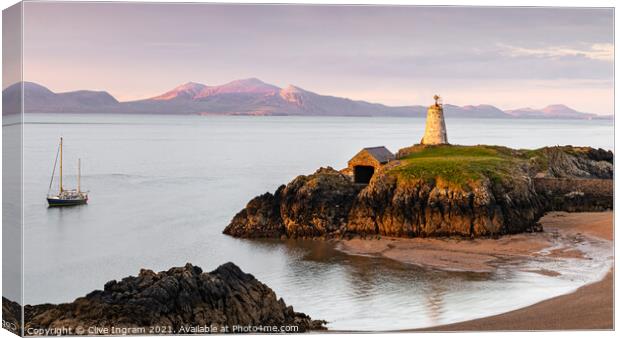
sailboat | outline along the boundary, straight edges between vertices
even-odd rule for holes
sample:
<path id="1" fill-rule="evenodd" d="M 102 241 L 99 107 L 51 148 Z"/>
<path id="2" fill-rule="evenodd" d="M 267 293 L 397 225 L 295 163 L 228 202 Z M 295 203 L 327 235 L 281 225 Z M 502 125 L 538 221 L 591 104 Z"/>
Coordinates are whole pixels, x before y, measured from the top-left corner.
<path id="1" fill-rule="evenodd" d="M 77 189 L 65 189 L 63 186 L 63 139 L 61 136 L 60 142 L 55 161 L 50 182 L 47 198 L 48 204 L 50 207 L 63 206 L 70 206 L 86 204 L 88 200 L 88 196 L 87 192 L 81 191 L 80 183 L 81 179 L 81 162 L 78 158 L 78 164 Z M 56 194 L 51 194 L 57 162 L 60 157 L 59 178 L 59 192 Z"/>

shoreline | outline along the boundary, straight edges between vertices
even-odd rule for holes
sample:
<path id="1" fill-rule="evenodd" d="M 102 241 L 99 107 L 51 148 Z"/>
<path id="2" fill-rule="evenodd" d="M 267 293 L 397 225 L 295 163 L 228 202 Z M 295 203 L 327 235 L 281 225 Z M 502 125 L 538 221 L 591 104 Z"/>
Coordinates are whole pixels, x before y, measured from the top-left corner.
<path id="1" fill-rule="evenodd" d="M 494 272 L 504 260 L 523 261 L 535 258 L 560 259 L 565 258 L 584 258 L 584 254 L 576 244 L 589 243 L 604 241 L 612 241 L 612 222 L 613 212 L 587 212 L 581 213 L 551 212 L 540 219 L 544 232 L 525 233 L 506 235 L 496 238 L 476 238 L 472 239 L 455 237 L 443 238 L 406 238 L 384 237 L 377 239 L 367 239 L 355 238 L 348 240 L 338 240 L 335 246 L 336 250 L 352 255 L 386 258 L 407 264 L 448 271 L 482 272 Z M 550 270 L 531 271 L 553 276 L 559 272 Z"/>
<path id="2" fill-rule="evenodd" d="M 538 331 L 555 330 L 614 330 L 613 277 L 614 273 L 612 267 L 602 280 L 585 285 L 570 293 L 547 299 L 526 307 L 500 314 L 467 321 L 413 330 L 404 330 L 401 332 L 460 331 L 519 331 L 534 330 Z"/>
<path id="3" fill-rule="evenodd" d="M 348 254 L 381 257 L 419 266 L 443 270 L 485 272 L 492 272 L 501 261 L 506 259 L 514 261 L 542 258 L 560 259 L 565 258 L 581 259 L 586 258 L 577 246 L 598 240 L 613 243 L 613 211 L 576 213 L 556 212 L 547 213 L 540 221 L 543 226 L 544 232 L 509 235 L 498 238 L 469 239 L 387 238 L 379 240 L 366 240 L 356 239 L 339 241 L 336 246 L 337 250 Z M 398 330 L 394 332 L 431 331 L 472 331 L 590 329 L 613 329 L 613 268 L 611 266 L 602 279 L 584 285 L 572 292 L 540 301 L 531 305 L 499 314 L 461 322 L 416 329 Z M 552 277 L 560 275 L 558 271 L 541 269 L 523 271 L 539 273 Z M 609 255 L 613 255 L 613 248 Z"/>

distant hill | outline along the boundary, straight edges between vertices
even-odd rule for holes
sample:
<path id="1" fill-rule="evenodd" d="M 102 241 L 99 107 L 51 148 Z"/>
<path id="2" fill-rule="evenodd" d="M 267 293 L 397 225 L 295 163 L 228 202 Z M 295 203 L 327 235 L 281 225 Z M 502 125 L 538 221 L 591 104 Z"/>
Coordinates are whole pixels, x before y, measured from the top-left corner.
<path id="1" fill-rule="evenodd" d="M 315 116 L 386 116 L 423 117 L 426 113 L 426 107 L 419 105 L 394 107 L 376 103 L 319 94 L 291 85 L 283 89 L 254 78 L 231 81 L 223 85 L 211 86 L 193 82 L 185 83 L 166 92 L 148 99 L 124 102 L 119 102 L 107 92 L 82 90 L 73 92 L 55 93 L 43 86 L 32 82 L 24 82 L 24 105 L 26 113 L 106 113 L 129 114 L 166 114 L 185 115 L 190 114 L 213 115 L 282 115 Z M 562 105 L 554 105 L 538 110 L 527 108 L 505 111 L 491 105 L 476 105 L 458 106 L 446 104 L 444 108 L 447 117 L 477 118 L 560 118 L 581 119 L 606 118 L 593 114 L 581 113 Z M 20 82 L 6 88 L 3 92 L 3 114 L 19 112 Z"/>
<path id="2" fill-rule="evenodd" d="M 595 119 L 603 117 L 595 114 L 579 112 L 565 105 L 559 104 L 555 104 L 539 109 L 523 108 L 512 110 L 507 110 L 506 113 L 514 117 L 529 118 L 554 118 L 577 119 Z"/>
<path id="3" fill-rule="evenodd" d="M 35 112 L 46 113 L 50 112 L 81 113 L 92 113 L 96 112 L 103 113 L 116 109 L 120 103 L 115 98 L 105 91 L 92 91 L 84 90 L 61 93 L 54 93 L 47 88 L 38 84 L 30 82 L 23 82 L 24 94 L 24 106 L 27 113 Z M 20 82 L 6 88 L 3 92 L 3 106 L 10 109 L 3 109 L 3 114 L 12 113 L 19 110 Z"/>
<path id="4" fill-rule="evenodd" d="M 70 113 L 105 113 L 116 108 L 120 103 L 112 96 L 108 93 L 103 91 L 92 91 L 84 90 L 62 93 L 54 93 L 47 88 L 38 84 L 30 82 L 23 82 L 24 94 L 24 106 L 27 113 L 35 112 L 46 113 L 51 112 L 55 113 L 59 112 Z M 20 106 L 19 101 L 21 89 L 21 82 L 6 88 L 3 92 L 3 115 L 18 112 Z"/>
<path id="5" fill-rule="evenodd" d="M 124 112 L 135 113 L 179 114 L 228 115 L 298 115 L 321 116 L 415 116 L 420 115 L 424 109 L 411 107 L 389 107 L 384 105 L 317 94 L 291 85 L 285 88 L 280 88 L 263 82 L 254 78 L 232 81 L 221 86 L 211 86 L 190 82 L 179 86 L 165 93 L 149 99 L 121 103 Z"/>

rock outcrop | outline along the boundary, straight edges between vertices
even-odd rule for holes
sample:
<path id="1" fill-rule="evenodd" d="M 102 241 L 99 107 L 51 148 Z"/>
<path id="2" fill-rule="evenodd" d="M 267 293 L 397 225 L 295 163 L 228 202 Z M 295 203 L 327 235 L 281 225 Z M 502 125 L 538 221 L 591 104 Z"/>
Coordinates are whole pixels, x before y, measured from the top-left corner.
<path id="1" fill-rule="evenodd" d="M 543 176 L 557 178 L 569 178 L 609 179 L 613 179 L 613 153 L 602 149 L 598 149 L 583 147 L 575 147 L 566 146 L 562 147 L 550 147 L 541 149 L 542 157 L 546 158 L 547 166 Z"/>
<path id="2" fill-rule="evenodd" d="M 585 211 L 613 209 L 613 153 L 600 149 L 568 147 L 553 147 L 527 151 L 485 146 L 465 147 L 444 145 L 435 147 L 417 146 L 401 150 L 396 161 L 391 162 L 377 171 L 368 185 L 355 184 L 348 175 L 330 168 L 322 168 L 311 175 L 298 177 L 285 186 L 281 186 L 273 195 L 268 193 L 251 200 L 247 207 L 237 214 L 223 232 L 238 237 L 339 237 L 349 235 L 373 236 L 378 235 L 409 237 L 444 236 L 488 236 L 539 230 L 538 220 L 548 211 Z M 438 161 L 429 164 L 428 157 L 409 157 L 427 149 L 443 150 Z M 442 157 L 445 152 L 459 161 L 457 166 Z M 468 162 L 463 160 L 464 154 L 468 156 Z M 439 173 L 428 176 L 428 172 Z"/>
<path id="3" fill-rule="evenodd" d="M 279 332 L 285 330 L 290 333 L 321 329 L 324 321 L 313 320 L 305 314 L 296 312 L 281 299 L 278 299 L 273 291 L 250 275 L 245 273 L 232 263 L 227 263 L 208 273 L 203 273 L 201 269 L 188 263 L 184 266 L 157 273 L 150 270 L 141 270 L 138 276 L 125 278 L 120 281 L 111 281 L 105 284 L 104 289 L 95 291 L 70 303 L 54 305 L 46 304 L 24 307 L 25 331 L 42 332 L 49 329 L 70 328 L 77 334 L 106 334 L 106 330 L 124 328 L 130 333 L 161 334 L 210 333 L 205 331 L 217 328 L 219 334 L 228 327 L 228 332 Z"/>
<path id="4" fill-rule="evenodd" d="M 283 235 L 291 237 L 305 237 L 320 236 L 330 233 L 336 233 L 346 226 L 349 212 L 361 187 L 352 183 L 350 178 L 331 168 L 321 168 L 312 175 L 306 176 L 299 176 L 287 185 L 280 186 L 274 194 L 267 193 L 257 197 L 250 201 L 247 206 L 234 217 L 225 233 L 238 237 L 279 237 Z"/>
<path id="5" fill-rule="evenodd" d="M 17 335 L 21 335 L 21 305 L 2 296 L 2 312 L 3 328 Z"/>

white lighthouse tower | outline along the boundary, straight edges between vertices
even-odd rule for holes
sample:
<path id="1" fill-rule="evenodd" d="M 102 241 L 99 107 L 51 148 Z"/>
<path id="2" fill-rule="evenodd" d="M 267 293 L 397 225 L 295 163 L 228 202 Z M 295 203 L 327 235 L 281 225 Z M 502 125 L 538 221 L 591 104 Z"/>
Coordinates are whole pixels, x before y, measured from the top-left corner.
<path id="1" fill-rule="evenodd" d="M 431 145 L 448 144 L 447 134 L 442 105 L 439 101 L 440 97 L 437 95 L 434 96 L 435 104 L 429 107 L 427 113 L 426 126 L 424 135 L 420 144 Z"/>

